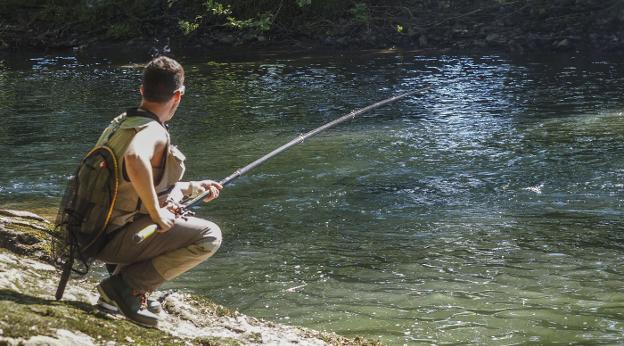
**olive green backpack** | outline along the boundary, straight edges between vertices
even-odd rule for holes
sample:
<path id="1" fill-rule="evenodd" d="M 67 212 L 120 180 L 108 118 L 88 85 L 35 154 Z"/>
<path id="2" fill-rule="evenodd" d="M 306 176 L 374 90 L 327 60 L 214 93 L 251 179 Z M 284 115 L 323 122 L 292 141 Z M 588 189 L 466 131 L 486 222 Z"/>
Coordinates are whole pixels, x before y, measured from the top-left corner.
<path id="1" fill-rule="evenodd" d="M 56 221 L 56 226 L 59 237 L 54 244 L 54 253 L 57 265 L 62 267 L 62 273 L 55 299 L 60 300 L 63 294 L 68 280 L 72 272 L 81 275 L 85 275 L 93 261 L 95 256 L 107 242 L 106 229 L 109 223 L 116 202 L 120 177 L 118 163 L 113 151 L 106 144 L 93 149 L 82 159 L 76 172 L 69 182 L 60 206 Z"/>

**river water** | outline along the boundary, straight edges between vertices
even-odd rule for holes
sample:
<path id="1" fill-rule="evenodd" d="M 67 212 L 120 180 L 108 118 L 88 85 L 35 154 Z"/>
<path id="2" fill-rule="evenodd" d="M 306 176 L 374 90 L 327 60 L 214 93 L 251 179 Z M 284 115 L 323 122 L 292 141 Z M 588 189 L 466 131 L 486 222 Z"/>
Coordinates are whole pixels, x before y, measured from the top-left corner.
<path id="1" fill-rule="evenodd" d="M 623 222 L 624 164 L 624 66 L 618 59 L 566 56 L 521 58 L 474 55 L 424 55 L 396 51 L 337 54 L 259 55 L 252 57 L 181 57 L 187 71 L 187 93 L 171 127 L 172 138 L 187 156 L 187 179 L 222 178 L 292 138 L 352 110 L 396 94 L 431 84 L 430 90 L 372 112 L 311 139 L 251 172 L 225 189 L 218 200 L 195 211 L 215 221 L 222 227 L 225 240 L 219 252 L 203 265 L 166 286 L 208 296 L 219 303 L 257 317 L 352 336 L 358 335 L 392 344 L 615 344 L 624 342 L 624 243 Z M 138 102 L 142 58 L 94 58 L 64 54 L 33 54 L 26 56 L 5 56 L 0 64 L 0 162 L 0 203 L 5 206 L 24 208 L 51 215 L 61 196 L 65 180 L 113 116 Z"/>

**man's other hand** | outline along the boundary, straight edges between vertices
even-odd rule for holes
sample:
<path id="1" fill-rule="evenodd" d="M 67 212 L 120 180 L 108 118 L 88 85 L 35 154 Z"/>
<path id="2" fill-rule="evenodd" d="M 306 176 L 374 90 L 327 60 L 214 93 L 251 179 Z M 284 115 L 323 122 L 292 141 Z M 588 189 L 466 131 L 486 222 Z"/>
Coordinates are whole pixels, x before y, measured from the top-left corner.
<path id="1" fill-rule="evenodd" d="M 167 208 L 158 208 L 156 215 L 152 215 L 151 218 L 159 227 L 157 231 L 161 233 L 168 231 L 174 225 L 176 217 L 176 214 L 175 214 Z"/>

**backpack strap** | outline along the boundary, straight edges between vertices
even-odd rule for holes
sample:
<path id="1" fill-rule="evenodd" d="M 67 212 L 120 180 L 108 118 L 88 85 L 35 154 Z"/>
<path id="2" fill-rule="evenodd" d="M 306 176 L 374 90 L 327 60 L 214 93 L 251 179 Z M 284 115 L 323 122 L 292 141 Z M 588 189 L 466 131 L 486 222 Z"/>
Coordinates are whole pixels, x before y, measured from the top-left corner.
<path id="1" fill-rule="evenodd" d="M 141 108 L 133 107 L 135 108 L 130 108 L 126 110 L 126 116 L 129 117 L 143 117 L 150 118 L 156 121 L 157 122 L 168 131 L 168 124 L 165 123 L 160 121 L 160 120 L 156 114 L 148 110 Z"/>

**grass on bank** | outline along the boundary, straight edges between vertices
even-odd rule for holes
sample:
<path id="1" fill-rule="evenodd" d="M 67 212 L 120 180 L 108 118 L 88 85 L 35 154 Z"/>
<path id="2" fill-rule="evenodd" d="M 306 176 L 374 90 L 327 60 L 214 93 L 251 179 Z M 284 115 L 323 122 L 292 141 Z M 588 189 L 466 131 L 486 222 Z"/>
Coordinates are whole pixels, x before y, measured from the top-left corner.
<path id="1" fill-rule="evenodd" d="M 33 336 L 41 335 L 56 336 L 56 329 L 65 329 L 71 331 L 79 331 L 92 337 L 95 343 L 104 343 L 112 340 L 118 344 L 149 345 L 184 345 L 185 343 L 160 330 L 141 327 L 126 320 L 118 320 L 107 317 L 96 308 L 88 303 L 73 301 L 52 301 L 21 293 L 10 290 L 0 289 L 0 315 L 0 335 L 7 337 L 28 339 Z"/>

